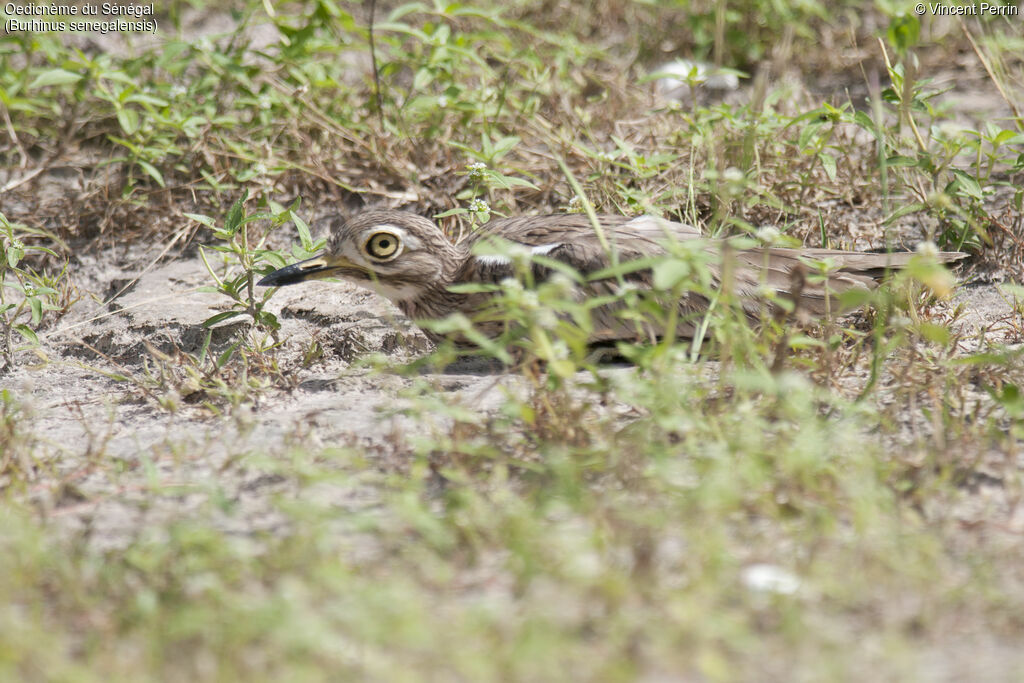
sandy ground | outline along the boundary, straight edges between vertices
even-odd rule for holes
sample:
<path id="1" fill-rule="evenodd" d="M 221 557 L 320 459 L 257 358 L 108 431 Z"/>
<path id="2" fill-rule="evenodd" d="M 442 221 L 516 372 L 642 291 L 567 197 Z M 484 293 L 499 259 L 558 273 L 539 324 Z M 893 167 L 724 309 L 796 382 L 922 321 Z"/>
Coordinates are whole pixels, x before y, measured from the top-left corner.
<path id="1" fill-rule="evenodd" d="M 223 296 L 196 291 L 211 280 L 199 258 L 185 257 L 153 265 L 149 256 L 111 250 L 83 257 L 71 272 L 84 297 L 63 317 L 41 332 L 43 364 L 26 351 L 19 355 L 20 365 L 1 380 L 30 414 L 35 444 L 31 497 L 45 513 L 70 530 L 83 531 L 100 547 L 118 547 L 131 541 L 137 530 L 186 513 L 214 493 L 234 503 L 234 513 L 223 518 L 226 527 L 243 534 L 284 524 L 269 501 L 294 485 L 294 478 L 251 462 L 287 461 L 295 447 L 351 449 L 382 461 L 395 457 L 395 443 L 403 433 L 424 427 L 399 414 L 414 384 L 427 382 L 451 400 L 485 410 L 496 409 L 521 380 L 520 376 L 465 364 L 442 373 L 411 376 L 365 368 L 353 362 L 370 352 L 383 353 L 399 366 L 426 351 L 430 344 L 392 305 L 374 294 L 345 283 L 318 282 L 279 290 L 268 306 L 280 318 L 281 359 L 301 358 L 315 338 L 324 349 L 321 358 L 287 377 L 293 389 L 267 388 L 233 408 L 220 401 L 220 415 L 202 404 L 207 396 L 189 381 L 178 352 L 197 354 L 205 338 L 204 319 L 226 308 Z M 960 323 L 968 332 L 999 336 L 1013 310 L 994 285 L 961 287 L 955 299 L 966 308 Z M 373 505 L 373 489 L 331 490 L 339 505 Z M 212 347 L 224 349 L 240 323 L 214 329 Z M 608 368 L 609 373 L 630 373 L 631 367 Z M 151 496 L 155 487 L 172 495 Z"/>

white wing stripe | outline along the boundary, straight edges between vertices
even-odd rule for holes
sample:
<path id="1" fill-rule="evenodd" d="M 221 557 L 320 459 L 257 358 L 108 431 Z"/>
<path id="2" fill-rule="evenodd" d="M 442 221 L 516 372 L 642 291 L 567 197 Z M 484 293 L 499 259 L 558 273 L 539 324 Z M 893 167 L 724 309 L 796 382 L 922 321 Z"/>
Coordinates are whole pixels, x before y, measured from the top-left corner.
<path id="1" fill-rule="evenodd" d="M 491 266 L 498 266 L 511 265 L 512 261 L 507 257 L 499 255 L 476 255 L 475 258 L 480 265 Z"/>
<path id="2" fill-rule="evenodd" d="M 480 265 L 489 266 L 506 266 L 512 264 L 512 260 L 506 256 L 498 255 L 476 255 L 475 258 Z M 557 248 L 562 246 L 562 243 L 557 243 L 541 245 L 531 247 L 517 243 L 513 243 L 526 249 L 533 255 L 545 255 Z"/>

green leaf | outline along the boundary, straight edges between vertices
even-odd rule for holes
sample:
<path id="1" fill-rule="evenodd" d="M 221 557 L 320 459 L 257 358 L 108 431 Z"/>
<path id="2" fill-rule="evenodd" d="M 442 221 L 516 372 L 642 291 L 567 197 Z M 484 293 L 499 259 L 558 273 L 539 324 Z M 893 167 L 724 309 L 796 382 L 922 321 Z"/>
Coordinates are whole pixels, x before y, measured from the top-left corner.
<path id="1" fill-rule="evenodd" d="M 855 123 L 876 137 L 876 139 L 881 139 L 876 124 L 867 113 L 863 111 L 858 111 L 854 114 L 853 121 Z"/>
<path id="2" fill-rule="evenodd" d="M 1017 144 L 1024 143 L 1024 135 L 1008 129 L 1003 129 L 992 138 L 992 143 L 997 146 L 1010 142 Z"/>
<path id="3" fill-rule="evenodd" d="M 39 339 L 35 332 L 25 324 L 14 325 L 14 329 L 28 342 L 33 345 L 39 345 Z"/>
<path id="4" fill-rule="evenodd" d="M 414 78 L 413 85 L 413 89 L 419 91 L 425 90 L 430 83 L 432 82 L 434 77 L 432 72 L 425 68 L 420 68 L 417 72 Z"/>
<path id="5" fill-rule="evenodd" d="M 900 54 L 904 54 L 910 49 L 917 45 L 920 32 L 920 21 L 917 16 L 910 14 L 903 14 L 892 18 L 891 17 L 889 26 L 887 30 L 887 36 L 890 42 Z"/>
<path id="6" fill-rule="evenodd" d="M 591 282 L 607 279 L 615 278 L 651 268 L 655 267 L 659 264 L 671 261 L 678 263 L 685 263 L 678 259 L 668 259 L 659 256 L 625 261 L 613 266 L 609 266 L 587 274 L 586 279 Z M 540 258 L 534 258 L 539 262 Z"/>
<path id="7" fill-rule="evenodd" d="M 507 176 L 492 170 L 488 169 L 483 172 L 490 183 L 502 189 L 510 189 L 513 187 L 528 187 L 532 189 L 539 189 L 536 185 L 526 180 L 511 176 Z"/>
<path id="8" fill-rule="evenodd" d="M 217 368 L 222 368 L 232 357 L 239 344 L 238 342 L 237 342 L 229 347 L 217 357 L 216 364 Z"/>
<path id="9" fill-rule="evenodd" d="M 557 259 L 551 258 L 541 255 L 534 255 L 531 259 L 533 263 L 564 275 L 573 281 L 579 284 L 583 284 L 587 281 L 582 274 L 570 265 Z"/>
<path id="10" fill-rule="evenodd" d="M 133 109 L 126 108 L 122 108 L 117 111 L 117 119 L 123 131 L 128 135 L 134 134 L 139 129 L 139 117 L 138 112 Z"/>
<path id="11" fill-rule="evenodd" d="M 150 104 L 156 107 L 166 107 L 170 103 L 163 99 L 142 93 L 134 93 L 124 99 L 125 102 L 136 102 L 142 104 Z"/>
<path id="12" fill-rule="evenodd" d="M 63 69 L 57 68 L 40 73 L 27 88 L 32 89 L 55 85 L 64 85 L 78 82 L 84 76 Z"/>
<path id="13" fill-rule="evenodd" d="M 446 289 L 454 293 L 470 294 L 474 293 L 491 292 L 501 291 L 501 286 L 497 284 L 471 283 L 450 284 Z"/>
<path id="14" fill-rule="evenodd" d="M 798 136 L 798 147 L 802 150 L 806 149 L 822 125 L 821 121 L 816 119 L 816 120 L 809 122 L 806 126 L 802 128 Z"/>
<path id="15" fill-rule="evenodd" d="M 303 249 L 310 251 L 313 242 L 308 224 L 299 216 L 292 212 L 291 217 L 297 229 Z"/>
<path id="16" fill-rule="evenodd" d="M 911 203 L 897 209 L 888 217 L 883 221 L 883 224 L 888 224 L 903 216 L 920 211 L 924 210 L 928 207 L 921 203 Z"/>
<path id="17" fill-rule="evenodd" d="M 963 190 L 968 195 L 977 199 L 983 199 L 983 192 L 981 186 L 975 178 L 964 172 L 958 169 L 951 169 L 956 178 L 957 186 Z"/>
<path id="18" fill-rule="evenodd" d="M 215 227 L 215 222 L 213 218 L 204 215 L 198 214 L 187 213 L 183 213 L 184 216 L 190 219 L 198 222 L 212 229 L 216 228 Z"/>
<path id="19" fill-rule="evenodd" d="M 886 158 L 886 165 L 892 167 L 913 167 L 918 165 L 918 160 L 913 157 L 896 155 Z"/>
<path id="20" fill-rule="evenodd" d="M 951 335 L 950 331 L 947 327 L 933 323 L 923 322 L 916 327 L 917 331 L 924 339 L 942 346 L 948 346 L 951 340 Z"/>
<path id="21" fill-rule="evenodd" d="M 520 142 L 520 138 L 516 136 L 507 136 L 496 141 L 493 145 L 491 159 L 495 161 L 505 155 Z"/>
<path id="22" fill-rule="evenodd" d="M 273 270 L 279 269 L 285 267 L 287 263 L 284 257 L 276 251 L 268 250 L 261 250 L 257 252 L 258 258 L 262 261 L 269 264 Z M 260 271 L 260 275 L 264 275 L 269 274 L 270 270 Z"/>
<path id="23" fill-rule="evenodd" d="M 42 302 L 37 296 L 29 296 L 27 301 L 31 310 L 31 320 L 33 325 L 38 325 L 42 316 Z"/>
<path id="24" fill-rule="evenodd" d="M 231 235 L 233 235 L 241 224 L 243 216 L 243 206 L 248 197 L 248 189 L 245 189 L 242 194 L 229 210 L 225 218 L 224 231 Z"/>
<path id="25" fill-rule="evenodd" d="M 791 337 L 789 341 L 789 348 L 795 350 L 801 350 L 813 348 L 820 348 L 825 346 L 825 342 L 822 340 L 802 334 L 798 334 Z"/>
<path id="26" fill-rule="evenodd" d="M 860 307 L 870 302 L 875 295 L 871 290 L 854 288 L 843 292 L 837 296 L 838 304 L 837 308 L 840 310 L 852 310 Z"/>
<path id="27" fill-rule="evenodd" d="M 6 251 L 6 258 L 10 268 L 14 269 L 24 256 L 24 249 L 19 245 L 10 245 Z"/>
<path id="28" fill-rule="evenodd" d="M 434 214 L 434 219 L 441 218 L 456 215 L 463 215 L 469 212 L 467 209 L 460 207 L 455 207 L 457 208 L 450 209 L 440 213 Z"/>
<path id="29" fill-rule="evenodd" d="M 1011 417 L 1018 418 L 1024 417 L 1024 401 L 1020 388 L 1014 384 L 1008 383 L 1003 386 L 1002 391 L 997 391 L 992 388 L 986 388 L 988 392 L 1007 412 Z"/>
<path id="30" fill-rule="evenodd" d="M 548 369 L 564 379 L 569 379 L 575 374 L 578 369 L 576 365 L 571 360 L 565 359 L 553 359 L 548 361 Z"/>
<path id="31" fill-rule="evenodd" d="M 835 181 L 837 176 L 837 163 L 835 157 L 825 152 L 819 152 L 818 157 L 830 181 Z"/>
<path id="32" fill-rule="evenodd" d="M 165 183 L 162 175 L 159 170 L 149 163 L 141 160 L 137 161 L 141 168 L 151 177 L 155 180 L 160 187 L 165 187 Z"/>
<path id="33" fill-rule="evenodd" d="M 203 327 L 211 327 L 221 322 L 244 314 L 242 311 L 232 310 L 219 313 L 207 319 L 202 323 Z"/>
<path id="34" fill-rule="evenodd" d="M 258 321 L 267 328 L 273 330 L 280 330 L 280 324 L 276 316 L 272 312 L 266 311 L 261 311 L 258 315 Z"/>
<path id="35" fill-rule="evenodd" d="M 664 290 L 669 290 L 692 275 L 692 269 L 689 263 L 678 259 L 666 259 L 654 265 L 653 270 L 653 285 L 655 289 Z"/>
<path id="36" fill-rule="evenodd" d="M 240 223 L 240 226 L 245 225 L 249 223 L 261 220 L 273 220 L 274 218 L 273 214 L 266 212 L 262 212 L 250 215 L 244 217 Z"/>

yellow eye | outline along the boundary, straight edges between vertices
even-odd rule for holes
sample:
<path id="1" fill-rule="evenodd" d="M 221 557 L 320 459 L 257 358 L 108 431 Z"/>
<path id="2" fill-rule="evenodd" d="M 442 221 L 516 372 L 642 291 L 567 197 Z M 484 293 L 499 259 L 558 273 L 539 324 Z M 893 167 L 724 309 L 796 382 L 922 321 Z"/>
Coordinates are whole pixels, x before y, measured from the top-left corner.
<path id="1" fill-rule="evenodd" d="M 366 243 L 364 248 L 367 254 L 371 257 L 378 260 L 386 260 L 397 255 L 400 245 L 400 239 L 395 235 L 388 232 L 377 232 L 372 235 Z"/>

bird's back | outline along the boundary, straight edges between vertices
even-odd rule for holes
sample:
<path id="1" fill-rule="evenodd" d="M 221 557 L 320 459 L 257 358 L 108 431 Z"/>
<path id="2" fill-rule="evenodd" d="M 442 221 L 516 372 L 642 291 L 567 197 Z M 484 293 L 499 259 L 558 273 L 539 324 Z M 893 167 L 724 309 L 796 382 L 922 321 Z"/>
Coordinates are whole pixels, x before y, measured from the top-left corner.
<path id="1" fill-rule="evenodd" d="M 704 250 L 708 255 L 708 265 L 715 287 L 723 286 L 723 277 L 728 277 L 730 286 L 751 318 L 761 317 L 765 309 L 765 289 L 796 299 L 797 309 L 819 316 L 837 310 L 836 295 L 851 289 L 872 289 L 886 272 L 905 267 L 916 254 L 910 253 L 870 253 L 825 249 L 764 247 L 740 250 L 726 248 L 724 240 L 704 239 Z M 467 252 L 480 242 L 496 237 L 521 245 L 536 254 L 565 263 L 585 276 L 610 266 L 608 244 L 620 263 L 665 255 L 667 242 L 703 239 L 699 231 L 691 226 L 651 216 L 632 218 L 610 215 L 598 217 L 604 234 L 604 244 L 585 214 L 508 217 L 492 221 L 471 236 L 466 242 Z M 455 281 L 498 283 L 517 274 L 510 259 L 491 256 L 469 256 Z M 578 293 L 581 297 L 615 295 L 620 290 L 610 276 L 607 280 L 589 283 Z M 626 328 L 615 323 L 614 306 L 594 310 L 604 324 L 604 338 L 614 338 Z M 709 304 L 706 297 L 690 291 L 679 301 L 683 314 L 697 314 Z M 828 260 L 831 265 L 827 278 L 807 278 L 808 262 Z M 627 274 L 628 282 L 645 287 L 652 286 L 650 269 L 641 269 Z M 967 255 L 956 252 L 940 252 L 937 256 L 940 262 L 954 261 Z M 534 274 L 543 277 L 549 271 L 535 265 Z M 799 274 L 799 285 L 793 274 Z"/>

